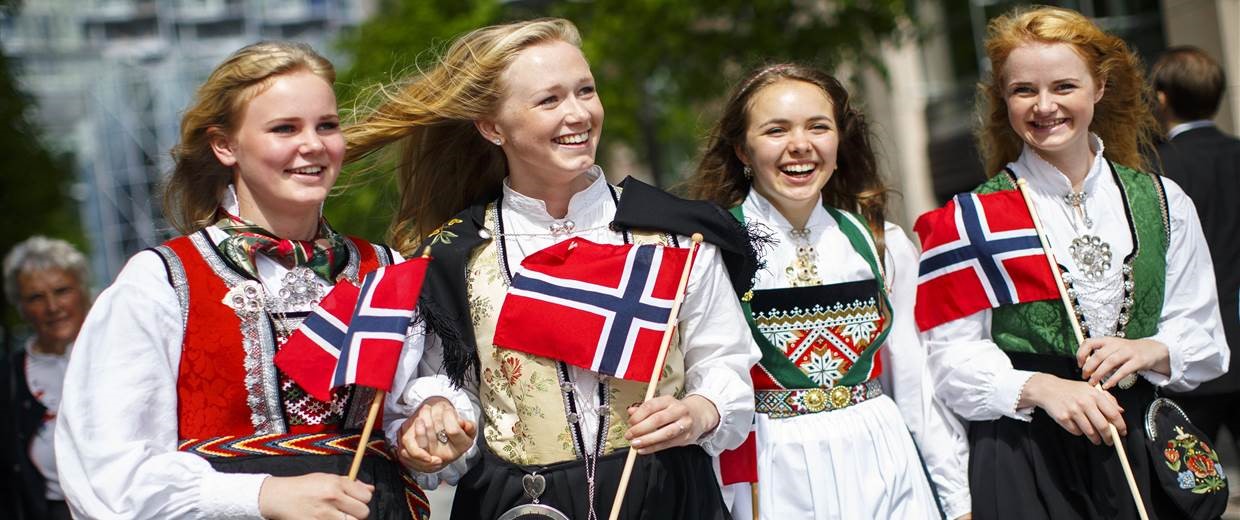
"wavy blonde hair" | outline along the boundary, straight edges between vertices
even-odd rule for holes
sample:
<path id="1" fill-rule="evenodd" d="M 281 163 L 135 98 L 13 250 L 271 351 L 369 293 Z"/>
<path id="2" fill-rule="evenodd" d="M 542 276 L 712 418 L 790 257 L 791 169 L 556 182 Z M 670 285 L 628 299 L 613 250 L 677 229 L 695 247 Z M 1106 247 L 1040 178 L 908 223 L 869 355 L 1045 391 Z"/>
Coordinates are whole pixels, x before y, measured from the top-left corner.
<path id="1" fill-rule="evenodd" d="M 1010 126 L 1005 99 L 1003 70 L 1006 60 L 1014 49 L 1028 43 L 1065 43 L 1070 45 L 1085 62 L 1097 84 L 1105 87 L 1104 95 L 1096 105 L 1090 130 L 1098 135 L 1105 145 L 1104 155 L 1110 160 L 1148 172 L 1150 166 L 1141 152 L 1150 149 L 1158 130 L 1158 123 L 1151 111 L 1153 96 L 1145 80 L 1141 61 L 1120 38 L 1104 31 L 1079 12 L 1055 7 L 1039 7 L 1031 9 L 1018 9 L 992 20 L 988 25 L 985 48 L 992 66 L 991 75 L 978 84 L 975 136 L 985 164 L 987 175 L 993 175 L 1019 156 L 1023 142 Z"/>
<path id="2" fill-rule="evenodd" d="M 181 233 L 188 234 L 212 224 L 226 187 L 233 181 L 233 170 L 219 162 L 211 147 L 211 139 L 218 134 L 231 135 L 236 129 L 247 103 L 263 92 L 277 76 L 307 70 L 331 84 L 335 82 L 335 71 L 331 63 L 306 44 L 298 42 L 266 41 L 242 47 L 214 69 L 205 82 L 198 88 L 193 102 L 181 119 L 179 143 L 170 150 L 176 166 L 165 185 L 163 200 L 165 218 Z"/>
<path id="3" fill-rule="evenodd" d="M 831 101 L 839 136 L 836 170 L 821 191 L 824 203 L 839 209 L 860 213 L 865 219 L 876 240 L 880 258 L 885 248 L 885 215 L 889 189 L 880 176 L 871 141 L 872 137 L 865 117 L 851 102 L 847 89 L 833 76 L 819 69 L 794 63 L 782 63 L 758 68 L 751 71 L 740 81 L 724 106 L 722 116 L 710 132 L 705 151 L 693 176 L 688 182 L 690 196 L 708 200 L 727 208 L 741 204 L 751 188 L 752 181 L 743 174 L 744 165 L 736 155 L 737 147 L 747 148 L 745 137 L 754 96 L 764 88 L 782 81 L 799 81 L 819 87 Z"/>
<path id="4" fill-rule="evenodd" d="M 540 19 L 479 28 L 456 39 L 428 71 L 417 73 L 395 84 L 372 87 L 361 99 L 380 99 L 376 108 L 360 110 L 355 123 L 344 130 L 349 146 L 346 163 L 357 161 L 393 143 L 397 144 L 398 159 L 396 166 L 400 202 L 389 229 L 390 242 L 402 252 L 409 253 L 431 232 L 452 216 L 476 202 L 498 196 L 507 170 L 506 160 L 500 148 L 486 141 L 476 129 L 474 121 L 494 116 L 505 94 L 500 76 L 523 49 L 541 43 L 561 41 L 580 47 L 579 31 L 571 22 L 563 19 Z"/>

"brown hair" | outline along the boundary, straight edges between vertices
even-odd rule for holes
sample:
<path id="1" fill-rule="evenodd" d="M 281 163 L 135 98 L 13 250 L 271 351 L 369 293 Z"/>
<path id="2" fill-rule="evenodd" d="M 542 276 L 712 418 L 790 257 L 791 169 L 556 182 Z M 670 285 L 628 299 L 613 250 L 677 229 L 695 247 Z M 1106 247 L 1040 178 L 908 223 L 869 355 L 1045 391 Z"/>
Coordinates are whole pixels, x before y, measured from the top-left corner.
<path id="1" fill-rule="evenodd" d="M 1158 133 L 1158 124 L 1151 111 L 1152 94 L 1144 79 L 1140 60 L 1119 37 L 1107 33 L 1078 12 L 1054 7 L 1040 7 L 1032 9 L 1018 9 L 992 20 L 988 26 L 985 48 L 992 66 L 991 74 L 978 84 L 976 113 L 979 118 L 975 133 L 988 175 L 993 175 L 1019 156 L 1023 143 L 1009 123 L 1004 88 L 1004 65 L 1011 52 L 1022 45 L 1030 43 L 1064 43 L 1070 45 L 1085 62 L 1098 86 L 1105 89 L 1103 97 L 1096 105 L 1090 130 L 1101 138 L 1105 146 L 1104 156 L 1113 161 L 1142 170 L 1149 170 L 1148 165 L 1141 152 L 1152 148 L 1153 137 Z"/>
<path id="2" fill-rule="evenodd" d="M 252 44 L 239 49 L 217 67 L 197 90 L 193 103 L 181 118 L 180 141 L 170 150 L 176 166 L 166 184 L 163 199 L 165 218 L 180 232 L 188 234 L 211 224 L 226 187 L 233 181 L 233 170 L 219 162 L 210 145 L 211 138 L 219 133 L 230 134 L 235 130 L 246 104 L 264 90 L 276 76 L 301 71 L 309 71 L 332 84 L 335 80 L 335 72 L 331 63 L 305 43 L 269 41 Z"/>
<path id="3" fill-rule="evenodd" d="M 1167 49 L 1152 66 L 1150 75 L 1154 91 L 1164 93 L 1168 108 L 1175 118 L 1188 121 L 1212 118 L 1219 108 L 1226 83 L 1224 71 L 1216 61 L 1201 49 L 1191 46 L 1179 46 Z"/>
<path id="4" fill-rule="evenodd" d="M 406 253 L 414 249 L 425 236 L 452 216 L 477 201 L 497 196 L 507 172 L 506 160 L 499 147 L 487 142 L 476 129 L 474 121 L 493 116 L 503 99 L 502 74 L 522 50 L 540 43 L 562 41 L 580 47 L 580 34 L 571 22 L 561 19 L 540 19 L 486 27 L 472 31 L 455 40 L 429 71 L 419 73 L 393 86 L 375 86 L 365 98 L 379 98 L 381 104 L 358 117 L 358 123 L 345 129 L 349 149 L 345 162 L 356 161 L 392 143 L 399 144 L 399 159 L 396 167 L 400 194 L 400 204 L 389 229 L 391 243 L 399 250 Z"/>
<path id="5" fill-rule="evenodd" d="M 710 132 L 705 150 L 694 175 L 688 183 L 691 196 L 712 201 L 724 207 L 734 207 L 743 201 L 751 187 L 751 182 L 743 173 L 744 165 L 736 155 L 737 146 L 743 147 L 753 98 L 761 89 L 781 81 L 801 81 L 822 88 L 833 104 L 837 129 L 840 136 L 837 155 L 837 169 L 823 188 L 822 195 L 825 204 L 841 209 L 860 213 L 866 220 L 875 237 L 881 258 L 884 247 L 884 230 L 888 188 L 879 175 L 868 124 L 862 113 L 851 105 L 849 93 L 836 78 L 816 68 L 790 63 L 784 63 L 754 69 L 744 76 L 725 104 L 721 118 Z"/>

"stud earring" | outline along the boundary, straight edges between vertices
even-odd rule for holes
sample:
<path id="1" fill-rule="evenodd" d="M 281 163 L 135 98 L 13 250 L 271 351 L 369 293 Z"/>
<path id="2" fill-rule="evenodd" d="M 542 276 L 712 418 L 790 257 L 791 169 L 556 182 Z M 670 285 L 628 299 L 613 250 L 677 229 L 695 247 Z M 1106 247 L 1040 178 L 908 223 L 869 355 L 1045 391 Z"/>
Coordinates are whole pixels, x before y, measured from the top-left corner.
<path id="1" fill-rule="evenodd" d="M 752 168 L 748 165 L 744 165 L 743 170 L 743 175 L 744 175 L 746 179 L 752 180 L 753 178 L 753 173 Z"/>
<path id="2" fill-rule="evenodd" d="M 496 145 L 498 146 L 502 145 L 502 141 L 501 139 L 497 137 L 498 138 L 494 138 L 492 142 Z"/>

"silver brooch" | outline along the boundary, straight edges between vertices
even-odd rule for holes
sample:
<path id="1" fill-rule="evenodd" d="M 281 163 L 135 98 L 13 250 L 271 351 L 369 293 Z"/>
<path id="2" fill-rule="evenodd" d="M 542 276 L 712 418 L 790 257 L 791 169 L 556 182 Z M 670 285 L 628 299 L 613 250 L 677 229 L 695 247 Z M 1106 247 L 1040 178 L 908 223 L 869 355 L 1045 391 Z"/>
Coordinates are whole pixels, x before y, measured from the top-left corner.
<path id="1" fill-rule="evenodd" d="M 324 293 L 323 287 L 318 283 L 316 274 L 307 267 L 298 266 L 284 274 L 282 281 L 282 286 L 278 293 L 285 309 L 301 308 L 317 302 L 321 299 Z"/>
<path id="2" fill-rule="evenodd" d="M 223 303 L 241 315 L 256 315 L 264 310 L 264 291 L 260 282 L 253 280 L 246 280 L 232 287 L 224 297 Z"/>

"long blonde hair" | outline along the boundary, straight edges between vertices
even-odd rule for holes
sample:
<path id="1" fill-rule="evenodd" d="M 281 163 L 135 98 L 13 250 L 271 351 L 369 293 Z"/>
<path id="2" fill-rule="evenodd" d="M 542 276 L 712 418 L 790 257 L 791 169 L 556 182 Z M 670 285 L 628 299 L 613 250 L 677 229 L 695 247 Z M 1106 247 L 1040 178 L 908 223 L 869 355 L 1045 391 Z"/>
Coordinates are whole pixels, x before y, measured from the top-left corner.
<path id="1" fill-rule="evenodd" d="M 412 250 L 430 232 L 449 218 L 477 201 L 498 196 L 507 170 L 506 160 L 500 148 L 486 141 L 475 127 L 475 121 L 493 116 L 504 98 L 501 75 L 521 51 L 536 44 L 560 40 L 580 47 L 580 36 L 575 26 L 565 19 L 539 19 L 481 28 L 459 37 L 428 71 L 416 74 L 394 85 L 373 87 L 362 99 L 379 97 L 379 106 L 363 111 L 345 131 L 349 147 L 345 163 L 357 161 L 393 143 L 398 143 L 397 174 L 400 202 L 389 229 L 391 243 L 404 253 Z"/>
<path id="2" fill-rule="evenodd" d="M 211 147 L 211 138 L 220 133 L 228 135 L 235 131 L 247 103 L 262 92 L 276 76 L 307 70 L 331 84 L 335 82 L 335 72 L 331 63 L 306 44 L 298 42 L 270 41 L 246 45 L 217 66 L 197 91 L 193 103 L 181 118 L 180 141 L 170 150 L 176 166 L 165 185 L 163 200 L 165 218 L 180 232 L 188 234 L 210 225 L 222 200 L 225 188 L 233 181 L 233 170 L 219 162 Z"/>
<path id="3" fill-rule="evenodd" d="M 1141 61 L 1120 38 L 1104 31 L 1079 12 L 1050 6 L 1031 9 L 1018 9 L 990 21 L 985 47 L 992 66 L 990 76 L 978 84 L 975 135 L 984 160 L 987 174 L 992 175 L 1019 156 L 1023 142 L 1010 126 L 1005 99 L 1003 73 L 1006 60 L 1015 48 L 1031 42 L 1069 44 L 1082 57 L 1099 87 L 1105 86 L 1104 96 L 1096 105 L 1090 130 L 1098 135 L 1105 145 L 1104 155 L 1113 161 L 1148 172 L 1149 166 L 1141 151 L 1151 149 L 1159 125 L 1151 111 L 1153 97 L 1144 77 Z"/>

